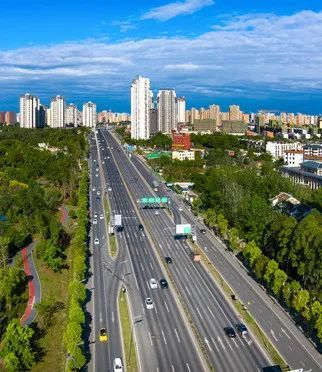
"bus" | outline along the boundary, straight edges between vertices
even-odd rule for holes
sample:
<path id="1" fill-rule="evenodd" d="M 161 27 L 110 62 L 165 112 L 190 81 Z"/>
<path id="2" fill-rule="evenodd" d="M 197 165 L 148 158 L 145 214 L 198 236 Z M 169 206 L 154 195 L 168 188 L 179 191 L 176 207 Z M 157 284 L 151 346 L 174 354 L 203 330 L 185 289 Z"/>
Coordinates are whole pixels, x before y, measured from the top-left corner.
<path id="1" fill-rule="evenodd" d="M 158 182 L 154 180 L 152 183 L 153 183 L 153 187 L 155 192 L 159 191 L 158 190 Z"/>

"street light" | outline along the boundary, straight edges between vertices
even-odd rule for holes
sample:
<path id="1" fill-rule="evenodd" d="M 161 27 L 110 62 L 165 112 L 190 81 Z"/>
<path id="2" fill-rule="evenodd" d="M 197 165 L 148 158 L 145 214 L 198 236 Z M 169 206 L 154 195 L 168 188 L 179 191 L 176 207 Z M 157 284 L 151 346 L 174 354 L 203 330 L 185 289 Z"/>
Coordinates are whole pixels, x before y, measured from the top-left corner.
<path id="1" fill-rule="evenodd" d="M 132 323 L 131 331 L 130 346 L 129 350 L 128 361 L 127 365 L 130 366 L 130 360 L 131 352 L 133 337 L 134 325 L 142 322 L 143 320 L 141 317 L 140 319 L 134 320 L 133 325 Z"/>

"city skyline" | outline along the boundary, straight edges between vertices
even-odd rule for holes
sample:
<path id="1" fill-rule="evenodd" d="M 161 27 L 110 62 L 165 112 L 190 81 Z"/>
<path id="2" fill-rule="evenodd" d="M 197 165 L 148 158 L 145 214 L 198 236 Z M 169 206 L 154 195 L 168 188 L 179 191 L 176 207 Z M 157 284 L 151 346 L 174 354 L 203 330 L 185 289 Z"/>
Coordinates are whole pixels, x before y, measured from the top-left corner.
<path id="1" fill-rule="evenodd" d="M 136 75 L 148 76 L 153 82 L 153 92 L 168 86 L 175 87 L 177 95 L 187 97 L 187 108 L 200 107 L 215 103 L 223 107 L 235 104 L 243 107 L 244 111 L 255 112 L 260 109 L 317 114 L 322 112 L 322 81 L 319 72 L 319 48 L 322 31 L 322 4 L 314 0 L 308 6 L 303 0 L 281 5 L 275 0 L 267 4 L 258 4 L 248 0 L 241 4 L 236 0 L 226 4 L 220 0 L 153 1 L 142 0 L 140 7 L 127 1 L 120 7 L 115 1 L 107 5 L 105 1 L 95 0 L 89 4 L 80 4 L 73 0 L 66 4 L 59 0 L 54 6 L 65 5 L 57 18 L 53 3 L 40 8 L 41 1 L 35 0 L 27 4 L 19 0 L 14 4 L 0 5 L 3 21 L 8 37 L 0 42 L 0 89 L 0 110 L 18 111 L 16 97 L 29 91 L 48 101 L 57 93 L 66 97 L 71 96 L 78 106 L 89 100 L 96 101 L 98 111 L 108 107 L 120 112 L 130 112 L 130 95 L 128 84 Z M 65 31 L 68 24 L 68 36 Z M 28 38 L 25 32 L 28 27 Z M 23 16 L 24 22 L 19 21 Z"/>

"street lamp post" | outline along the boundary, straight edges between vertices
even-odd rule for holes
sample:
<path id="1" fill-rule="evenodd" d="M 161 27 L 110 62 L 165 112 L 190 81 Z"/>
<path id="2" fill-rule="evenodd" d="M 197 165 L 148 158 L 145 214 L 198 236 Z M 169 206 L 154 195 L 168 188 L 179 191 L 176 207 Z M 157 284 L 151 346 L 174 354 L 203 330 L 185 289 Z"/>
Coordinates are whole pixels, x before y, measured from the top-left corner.
<path id="1" fill-rule="evenodd" d="M 130 362 L 131 350 L 132 346 L 133 338 L 134 325 L 139 323 L 143 321 L 141 317 L 140 319 L 134 320 L 134 321 L 131 328 L 131 332 L 130 345 L 129 350 L 128 361 L 127 365 L 130 366 Z"/>

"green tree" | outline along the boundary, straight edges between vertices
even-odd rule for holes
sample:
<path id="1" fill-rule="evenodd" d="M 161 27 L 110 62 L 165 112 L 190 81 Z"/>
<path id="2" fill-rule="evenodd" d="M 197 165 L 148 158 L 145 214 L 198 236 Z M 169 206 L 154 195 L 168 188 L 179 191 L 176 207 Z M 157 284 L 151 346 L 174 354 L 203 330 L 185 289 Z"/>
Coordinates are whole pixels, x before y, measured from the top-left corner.
<path id="1" fill-rule="evenodd" d="M 282 270 L 281 269 L 277 269 L 273 274 L 273 277 L 272 290 L 275 295 L 280 295 L 282 289 L 288 277 L 286 273 Z"/>
<path id="2" fill-rule="evenodd" d="M 310 295 L 308 291 L 304 289 L 301 289 L 293 296 L 292 305 L 297 312 L 300 313 L 306 308 L 310 299 Z"/>
<path id="3" fill-rule="evenodd" d="M 272 284 L 275 272 L 279 269 L 278 264 L 275 260 L 270 260 L 267 265 L 266 270 L 264 274 L 263 278 L 269 287 L 270 288 L 272 289 Z"/>
<path id="4" fill-rule="evenodd" d="M 247 243 L 243 251 L 243 255 L 246 259 L 251 268 L 253 268 L 256 261 L 258 259 L 262 256 L 262 253 L 260 249 L 253 240 L 252 242 Z"/>
<path id="5" fill-rule="evenodd" d="M 237 228 L 234 227 L 230 229 L 228 233 L 229 239 L 229 246 L 232 251 L 237 250 L 239 247 L 238 243 L 239 241 L 239 232 Z"/>
<path id="6" fill-rule="evenodd" d="M 216 215 L 214 209 L 210 208 L 208 209 L 207 209 L 205 213 L 205 217 L 204 217 L 206 225 L 210 227 L 208 228 L 213 228 L 215 227 Z"/>
<path id="7" fill-rule="evenodd" d="M 225 218 L 223 214 L 218 214 L 217 219 L 216 218 L 217 225 L 221 235 L 224 237 L 226 237 L 228 230 L 228 222 L 226 218 Z"/>
<path id="8" fill-rule="evenodd" d="M 18 319 L 13 319 L 8 325 L 1 344 L 1 355 L 4 360 L 7 369 L 13 371 L 17 371 L 17 359 L 19 362 L 19 370 L 23 370 L 30 369 L 34 365 L 35 361 L 35 352 L 32 347 L 34 332 L 29 326 L 23 327 L 20 324 Z"/>
<path id="9" fill-rule="evenodd" d="M 6 268 L 9 255 L 9 250 L 10 238 L 7 236 L 0 236 L 0 268 L 4 269 Z"/>
<path id="10" fill-rule="evenodd" d="M 253 270 L 256 276 L 259 280 L 262 280 L 264 274 L 266 269 L 266 267 L 269 261 L 269 258 L 266 256 L 262 254 L 261 255 L 258 259 L 256 259 L 254 267 L 253 265 Z"/>

